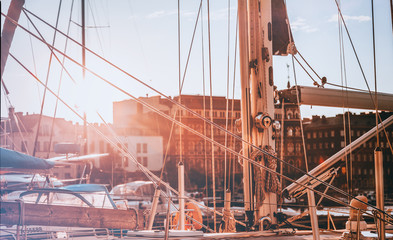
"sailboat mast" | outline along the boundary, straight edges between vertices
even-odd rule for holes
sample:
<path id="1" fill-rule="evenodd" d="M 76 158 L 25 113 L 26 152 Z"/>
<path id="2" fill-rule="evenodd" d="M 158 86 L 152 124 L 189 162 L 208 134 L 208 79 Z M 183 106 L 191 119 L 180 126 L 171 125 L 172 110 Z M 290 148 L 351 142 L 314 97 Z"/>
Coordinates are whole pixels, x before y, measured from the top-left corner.
<path id="1" fill-rule="evenodd" d="M 3 75 L 4 70 L 9 53 L 9 51 L 17 25 L 13 23 L 7 18 L 5 18 L 1 38 L 1 79 Z M 23 6 L 25 2 L 24 0 L 12 0 L 10 6 L 8 10 L 7 16 L 14 20 L 18 22 Z M 3 80 L 2 80 L 1 81 L 4 87 L 5 87 Z"/>
<path id="2" fill-rule="evenodd" d="M 86 53 L 84 46 L 85 48 L 85 0 L 81 0 L 81 19 L 82 41 L 82 47 L 83 45 L 82 52 L 82 63 L 83 67 L 85 67 L 85 51 Z M 85 80 L 85 69 L 86 68 L 82 68 L 83 74 L 83 80 Z"/>
<path id="3" fill-rule="evenodd" d="M 242 148 L 244 157 L 250 158 L 251 148 L 244 142 L 251 142 L 251 137 L 250 128 L 251 124 L 250 119 L 251 119 L 249 107 L 250 107 L 250 93 L 248 59 L 248 27 L 247 4 L 247 0 L 238 0 L 239 41 L 240 70 L 241 82 L 241 105 L 242 139 L 244 140 Z M 246 221 L 248 227 L 252 226 L 254 221 L 254 206 L 252 186 L 252 165 L 247 161 L 243 161 L 243 186 L 244 204 L 246 215 Z"/>
<path id="4" fill-rule="evenodd" d="M 272 122 L 272 118 L 274 118 L 273 73 L 272 63 L 273 59 L 273 51 L 272 14 L 272 0 L 264 0 L 259 2 L 256 0 L 251 9 L 254 13 L 255 23 L 254 22 L 255 30 L 250 32 L 250 42 L 254 42 L 256 48 L 250 48 L 250 61 L 257 61 L 255 68 L 251 69 L 251 93 L 252 115 L 255 122 L 252 129 L 253 137 L 253 144 L 260 147 L 264 148 L 268 151 L 275 152 L 275 142 L 273 137 Z M 257 194 L 256 197 L 257 219 L 264 217 L 270 217 L 273 223 L 277 223 L 273 213 L 277 212 L 277 206 L 276 193 L 267 191 L 267 186 L 263 186 L 264 198 Z M 269 184 L 262 179 L 255 179 L 253 180 L 257 183 L 262 180 L 263 185 Z M 276 171 L 276 165 L 267 167 L 272 168 Z M 260 172 L 265 170 L 258 169 Z M 263 123 L 258 125 L 258 122 Z M 261 175 L 265 176 L 266 173 Z M 262 206 L 260 202 L 262 200 Z"/>
<path id="5" fill-rule="evenodd" d="M 82 63 L 83 67 L 82 69 L 83 77 L 82 81 L 86 81 L 85 76 L 85 65 L 86 67 L 85 56 L 86 52 L 85 47 L 86 46 L 85 43 L 85 0 L 81 0 L 81 17 L 82 43 Z M 83 136 L 83 154 L 87 154 L 88 151 L 87 146 L 87 120 L 86 113 L 85 111 L 83 115 L 84 119 Z"/>
<path id="6" fill-rule="evenodd" d="M 265 149 L 270 152 L 274 153 L 275 149 L 272 127 L 272 118 L 274 114 L 273 80 L 272 57 L 272 23 L 271 0 L 262 0 L 264 1 L 252 0 L 246 1 L 238 0 L 239 14 L 239 34 L 242 93 L 242 133 L 243 139 L 250 142 L 254 145 Z M 244 161 L 243 167 L 245 207 L 247 212 L 247 218 L 249 226 L 253 225 L 253 220 L 265 217 L 270 218 L 272 223 L 277 223 L 273 215 L 277 210 L 277 206 L 276 193 L 269 191 L 266 185 L 267 172 L 261 169 L 252 167 Z M 243 146 L 243 153 L 245 157 L 252 157 L 258 155 L 256 149 L 251 149 Z M 265 160 L 263 155 L 259 155 L 263 157 L 252 159 L 265 164 Z M 272 164 L 270 167 L 275 169 L 277 164 Z M 247 23 L 243 22 L 247 17 Z"/>

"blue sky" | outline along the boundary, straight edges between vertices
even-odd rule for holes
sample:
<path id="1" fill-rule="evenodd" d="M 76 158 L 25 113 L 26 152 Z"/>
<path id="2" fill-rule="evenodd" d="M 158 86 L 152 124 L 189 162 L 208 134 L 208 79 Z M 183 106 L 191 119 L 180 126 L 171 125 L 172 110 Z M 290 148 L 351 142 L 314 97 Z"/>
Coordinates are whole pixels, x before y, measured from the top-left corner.
<path id="1" fill-rule="evenodd" d="M 172 96 L 178 95 L 177 1 L 129 0 L 110 1 L 106 0 L 87 0 L 87 46 L 117 65 L 165 94 Z M 341 85 L 340 60 L 337 14 L 337 10 L 334 0 L 287 0 L 288 13 L 296 46 L 320 76 L 326 76 L 329 82 Z M 86 80 L 82 81 L 82 70 L 69 61 L 64 64 L 78 84 L 73 83 L 64 73 L 60 95 L 70 105 L 77 108 L 79 112 L 87 111 L 88 121 L 99 122 L 98 111 L 107 121 L 112 122 L 112 102 L 130 98 L 110 87 L 90 74 L 86 74 Z M 227 96 L 228 28 L 228 1 L 210 0 L 212 69 L 213 95 Z M 371 22 L 371 2 L 363 0 L 346 0 L 341 3 L 347 24 L 371 89 L 374 90 Z M 393 93 L 393 39 L 389 1 L 375 1 L 377 68 L 378 89 L 383 92 Z M 17 111 L 39 113 L 41 100 L 44 90 L 13 60 L 9 57 L 3 78 L 10 92 L 9 98 Z M 46 78 L 50 52 L 47 47 L 34 38 L 30 39 L 28 34 L 18 28 L 10 51 L 44 82 Z M 88 53 L 86 66 L 137 97 L 157 94 L 110 67 Z M 203 94 L 201 20 L 198 25 L 184 86 L 183 94 Z M 181 68 L 183 73 L 200 1 L 181 1 Z M 235 97 L 240 99 L 239 63 L 234 70 L 234 59 L 237 1 L 231 0 L 229 8 L 230 18 L 229 70 L 230 94 L 235 72 Z M 367 89 L 346 35 L 344 33 L 344 43 L 348 86 Z M 54 25 L 56 20 L 59 1 L 41 0 L 31 1 L 27 0 L 25 7 Z M 290 83 L 294 85 L 291 57 L 274 57 L 274 73 L 275 83 L 279 89 L 286 88 L 288 77 L 287 64 L 290 64 Z M 206 1 L 203 1 L 203 19 L 206 93 L 209 93 L 207 19 Z M 343 109 L 302 106 L 302 115 L 306 117 L 324 114 L 330 116 L 343 112 Z M 80 21 L 80 2 L 75 0 L 70 29 L 70 35 L 77 40 L 81 39 L 80 29 L 77 25 Z M 72 0 L 62 1 L 62 7 L 59 19 L 59 30 L 66 32 L 68 26 Z M 57 92 L 60 76 L 60 65 L 53 59 L 49 79 L 49 87 Z M 312 86 L 312 82 L 297 64 L 296 68 L 297 80 L 300 85 Z M 76 121 L 81 121 L 60 103 L 57 116 Z M 53 31 L 33 18 L 40 31 L 50 43 L 53 38 Z M 47 93 L 47 100 L 44 107 L 44 114 L 53 116 L 55 99 Z M 67 49 L 68 54 L 78 60 L 81 60 L 81 48 L 69 42 Z M 55 46 L 64 50 L 65 38 L 57 34 Z M 7 105 L 2 91 L 1 106 L 1 116 L 7 116 Z M 27 18 L 22 14 L 19 23 L 35 32 L 31 24 L 27 25 Z M 10 1 L 2 1 L 2 12 L 6 14 Z"/>

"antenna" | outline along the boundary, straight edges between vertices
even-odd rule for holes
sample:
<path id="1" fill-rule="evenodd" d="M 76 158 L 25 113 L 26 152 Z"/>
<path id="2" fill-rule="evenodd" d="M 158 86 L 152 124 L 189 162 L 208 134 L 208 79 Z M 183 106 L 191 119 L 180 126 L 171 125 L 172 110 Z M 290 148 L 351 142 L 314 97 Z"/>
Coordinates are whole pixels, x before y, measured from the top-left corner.
<path id="1" fill-rule="evenodd" d="M 290 85 L 290 69 L 289 71 L 290 65 L 288 63 L 286 64 L 287 68 L 288 78 L 287 76 L 288 79 L 287 86 L 288 90 L 291 86 Z"/>

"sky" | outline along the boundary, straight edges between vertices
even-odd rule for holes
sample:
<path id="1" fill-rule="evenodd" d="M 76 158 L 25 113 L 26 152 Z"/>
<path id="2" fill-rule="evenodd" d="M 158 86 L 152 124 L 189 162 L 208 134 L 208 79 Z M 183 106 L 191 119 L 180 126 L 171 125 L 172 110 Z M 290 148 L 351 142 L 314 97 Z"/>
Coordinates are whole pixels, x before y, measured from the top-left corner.
<path id="1" fill-rule="evenodd" d="M 119 67 L 161 92 L 169 96 L 179 95 L 179 87 L 178 1 L 144 0 L 86 0 L 87 17 L 86 22 L 86 46 Z M 343 35 L 346 75 L 346 79 L 341 77 L 337 8 L 334 0 L 286 0 L 288 15 L 296 47 L 318 74 L 327 77 L 328 82 L 362 89 L 366 89 L 366 85 L 347 36 Z M 84 80 L 81 68 L 69 60 L 65 60 L 64 65 L 70 76 L 61 71 L 61 66 L 56 59 L 52 58 L 51 67 L 48 75 L 48 66 L 51 53 L 47 46 L 18 27 L 15 34 L 10 52 L 42 81 L 48 81 L 48 87 L 57 93 L 61 82 L 59 94 L 64 101 L 81 114 L 86 111 L 88 122 L 101 122 L 97 112 L 108 122 L 113 122 L 113 102 L 131 98 L 129 96 L 113 88 L 88 72 Z M 231 96 L 234 88 L 235 98 L 240 98 L 240 85 L 238 55 L 235 60 L 235 50 L 237 1 L 211 0 L 210 7 L 211 74 L 213 96 Z M 371 90 L 375 89 L 374 82 L 371 13 L 371 0 L 342 0 L 340 6 Z M 389 0 L 375 1 L 375 24 L 377 75 L 377 89 L 382 92 L 393 93 L 393 37 Z M 202 16 L 198 24 L 182 91 L 183 94 L 209 94 L 209 47 L 207 9 L 207 1 L 203 0 Z M 39 113 L 45 90 L 15 61 L 9 57 L 5 69 L 3 79 L 10 93 L 8 99 L 18 112 Z M 61 2 L 60 16 L 58 12 L 60 1 L 46 0 L 26 0 L 25 7 L 54 26 L 58 16 L 58 28 L 65 33 L 69 30 L 69 36 L 80 42 L 81 36 L 81 2 L 66 0 Z M 110 66 L 88 52 L 86 58 L 86 66 L 135 97 L 158 95 L 153 91 L 143 86 L 133 79 Z M 184 72 L 200 1 L 199 0 L 180 1 L 180 66 L 182 76 Z M 291 56 L 275 56 L 273 60 L 275 85 L 280 89 L 286 89 L 288 78 L 291 85 L 295 84 Z M 66 51 L 69 56 L 80 62 L 81 58 L 81 47 L 57 33 L 54 46 L 63 51 L 67 43 Z M 334 116 L 348 109 L 302 106 L 301 113 L 304 118 L 314 115 Z M 34 17 L 29 17 L 48 43 L 54 40 L 54 31 Z M 74 121 L 81 122 L 79 118 L 60 102 L 55 116 Z M 45 115 L 54 116 L 56 99 L 47 91 L 43 111 Z M 296 79 L 299 85 L 312 86 L 312 81 L 299 65 L 295 65 Z M 9 104 L 2 88 L 1 95 L 1 116 L 6 117 Z M 34 27 L 22 12 L 19 23 L 37 35 Z M 3 0 L 1 10 L 5 15 L 11 0 Z M 64 60 L 61 54 L 55 53 L 59 60 Z M 4 17 L 0 17 L 3 26 Z M 349 109 L 354 112 L 362 111 Z"/>

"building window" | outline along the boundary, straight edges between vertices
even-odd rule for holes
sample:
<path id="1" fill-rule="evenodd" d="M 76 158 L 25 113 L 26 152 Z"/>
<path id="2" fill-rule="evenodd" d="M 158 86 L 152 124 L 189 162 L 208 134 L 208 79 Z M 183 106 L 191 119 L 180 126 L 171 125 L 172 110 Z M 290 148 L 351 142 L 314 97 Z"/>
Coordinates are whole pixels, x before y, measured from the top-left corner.
<path id="1" fill-rule="evenodd" d="M 327 138 L 328 136 L 328 132 L 326 130 L 324 133 L 324 137 Z"/>
<path id="2" fill-rule="evenodd" d="M 99 149 L 100 153 L 104 153 L 105 152 L 104 147 L 104 141 L 100 140 L 102 141 L 99 141 Z"/>
<path id="3" fill-rule="evenodd" d="M 344 141 L 341 141 L 341 146 L 342 148 L 346 146 L 345 145 Z"/>
<path id="4" fill-rule="evenodd" d="M 331 137 L 334 137 L 335 135 L 335 131 L 333 130 L 331 130 Z"/>
<path id="5" fill-rule="evenodd" d="M 143 157 L 143 166 L 147 167 L 148 165 L 148 158 L 147 157 Z"/>
<path id="6" fill-rule="evenodd" d="M 297 109 L 296 111 L 295 109 L 294 114 L 295 119 L 299 119 L 300 117 L 299 111 Z"/>
<path id="7" fill-rule="evenodd" d="M 137 157 L 138 164 L 139 163 L 141 163 L 142 159 L 141 157 Z"/>
<path id="8" fill-rule="evenodd" d="M 290 111 L 288 111 L 287 116 L 288 119 L 292 119 L 292 112 Z"/>
<path id="9" fill-rule="evenodd" d="M 46 141 L 44 143 L 44 149 L 43 150 L 44 152 L 48 152 L 49 150 L 49 143 L 50 142 Z"/>
<path id="10" fill-rule="evenodd" d="M 288 150 L 291 154 L 294 150 L 294 144 L 293 143 L 289 143 L 288 146 Z"/>
<path id="11" fill-rule="evenodd" d="M 21 141 L 21 151 L 23 152 L 27 152 L 27 141 Z"/>
<path id="12" fill-rule="evenodd" d="M 137 153 L 141 153 L 141 144 L 139 143 L 137 143 Z"/>
<path id="13" fill-rule="evenodd" d="M 128 158 L 124 158 L 124 166 L 127 167 L 129 166 L 129 163 Z"/>
<path id="14" fill-rule="evenodd" d="M 48 125 L 44 125 L 41 127 L 40 134 L 42 136 L 49 136 L 50 132 L 49 134 L 49 127 Z"/>
<path id="15" fill-rule="evenodd" d="M 311 137 L 311 133 L 307 133 L 307 139 L 310 139 Z"/>
<path id="16" fill-rule="evenodd" d="M 313 143 L 313 149 L 316 149 L 316 143 Z"/>
<path id="17" fill-rule="evenodd" d="M 315 132 L 313 132 L 313 138 L 317 138 L 317 133 Z"/>
<path id="18" fill-rule="evenodd" d="M 40 148 L 40 143 L 41 142 L 37 141 L 35 147 L 36 152 L 40 152 L 41 151 Z"/>
<path id="19" fill-rule="evenodd" d="M 340 136 L 344 136 L 344 130 L 340 130 Z"/>
<path id="20" fill-rule="evenodd" d="M 65 179 L 70 179 L 71 177 L 70 173 L 65 173 L 64 176 Z"/>
<path id="21" fill-rule="evenodd" d="M 295 146 L 296 152 L 300 153 L 301 151 L 301 147 L 300 143 L 296 143 Z"/>
<path id="22" fill-rule="evenodd" d="M 307 150 L 310 150 L 311 146 L 310 148 L 310 144 L 305 145 L 307 146 Z"/>
<path id="23" fill-rule="evenodd" d="M 318 132 L 318 137 L 321 138 L 322 138 L 323 134 L 322 136 L 323 133 L 322 132 Z"/>
<path id="24" fill-rule="evenodd" d="M 289 127 L 287 131 L 287 136 L 291 137 L 292 135 L 293 137 L 293 131 L 292 127 Z"/>
<path id="25" fill-rule="evenodd" d="M 295 130 L 295 135 L 296 137 L 300 137 L 301 135 L 300 131 L 301 133 L 300 128 L 301 127 L 296 127 Z"/>
<path id="26" fill-rule="evenodd" d="M 319 143 L 319 149 L 322 149 L 322 143 Z"/>
<path id="27" fill-rule="evenodd" d="M 325 149 L 328 149 L 329 145 L 328 142 L 324 142 L 326 143 L 323 145 L 325 145 Z"/>
<path id="28" fill-rule="evenodd" d="M 147 143 L 144 143 L 143 146 L 143 153 L 147 153 Z"/>
<path id="29" fill-rule="evenodd" d="M 331 144 L 331 148 L 334 149 L 335 147 L 335 143 L 333 141 Z"/>
<path id="30" fill-rule="evenodd" d="M 94 152 L 95 150 L 95 143 L 93 140 L 90 144 L 90 152 Z"/>

